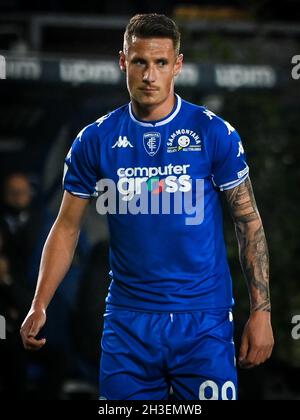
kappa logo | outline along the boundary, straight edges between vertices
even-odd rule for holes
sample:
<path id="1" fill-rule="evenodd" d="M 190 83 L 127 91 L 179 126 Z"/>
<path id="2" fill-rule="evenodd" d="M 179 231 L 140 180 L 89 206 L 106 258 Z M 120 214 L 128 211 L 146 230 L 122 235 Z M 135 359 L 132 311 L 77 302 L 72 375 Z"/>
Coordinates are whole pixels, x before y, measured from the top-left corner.
<path id="1" fill-rule="evenodd" d="M 241 141 L 237 144 L 239 144 L 239 148 L 238 152 L 237 157 L 240 157 L 241 154 L 244 154 L 244 149 Z"/>
<path id="2" fill-rule="evenodd" d="M 223 122 L 226 126 L 228 131 L 228 135 L 235 131 L 235 128 L 228 122 L 224 120 L 222 120 Z M 214 118 L 212 117 L 216 117 L 216 114 L 211 111 L 210 111 L 206 109 L 202 112 L 211 120 Z"/>
<path id="3" fill-rule="evenodd" d="M 130 142 L 126 136 L 119 136 L 118 140 L 115 143 L 112 147 L 113 148 L 117 148 L 115 147 L 122 148 L 126 148 L 128 147 L 133 148 L 133 146 Z"/>
<path id="4" fill-rule="evenodd" d="M 103 116 L 96 120 L 98 128 L 110 115 L 111 114 L 107 114 Z"/>
<path id="5" fill-rule="evenodd" d="M 156 154 L 160 147 L 161 141 L 161 137 L 160 133 L 156 132 L 151 132 L 149 133 L 145 133 L 143 136 L 143 144 L 146 151 L 151 157 L 155 155 Z"/>
<path id="6" fill-rule="evenodd" d="M 200 137 L 197 133 L 192 130 L 188 129 L 179 129 L 172 133 L 168 139 L 167 144 L 167 152 L 170 153 L 182 151 L 186 152 L 189 151 L 200 151 L 202 150 Z"/>
<path id="7" fill-rule="evenodd" d="M 235 129 L 229 122 L 228 122 L 224 120 L 225 121 L 223 121 L 226 126 L 228 130 L 228 135 L 229 135 L 236 130 Z"/>

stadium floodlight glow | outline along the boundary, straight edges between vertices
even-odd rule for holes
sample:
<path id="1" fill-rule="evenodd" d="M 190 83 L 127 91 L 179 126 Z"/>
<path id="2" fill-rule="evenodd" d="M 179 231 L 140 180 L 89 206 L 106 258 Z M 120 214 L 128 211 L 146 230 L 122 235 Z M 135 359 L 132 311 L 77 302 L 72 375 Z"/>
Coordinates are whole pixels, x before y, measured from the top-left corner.
<path id="1" fill-rule="evenodd" d="M 6 61 L 4 56 L 0 55 L 0 79 L 6 79 Z"/>

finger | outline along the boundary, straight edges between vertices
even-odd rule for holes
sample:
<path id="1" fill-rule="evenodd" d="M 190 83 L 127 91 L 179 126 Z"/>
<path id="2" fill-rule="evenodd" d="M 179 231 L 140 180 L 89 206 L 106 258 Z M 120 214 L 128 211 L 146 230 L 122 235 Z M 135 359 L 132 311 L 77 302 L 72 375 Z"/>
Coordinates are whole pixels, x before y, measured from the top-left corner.
<path id="1" fill-rule="evenodd" d="M 20 332 L 22 336 L 25 335 L 27 336 L 28 332 L 31 329 L 33 321 L 29 319 L 30 320 L 25 320 L 21 326 L 20 331 Z"/>
<path id="2" fill-rule="evenodd" d="M 246 369 L 254 367 L 254 365 L 252 361 L 248 360 L 247 356 L 246 358 L 240 361 L 239 360 L 239 365 L 241 368 L 245 368 Z"/>
<path id="3" fill-rule="evenodd" d="M 272 348 L 269 347 L 271 346 L 268 346 L 262 350 L 259 354 L 257 361 L 259 364 L 263 363 L 270 358 L 272 352 Z"/>
<path id="4" fill-rule="evenodd" d="M 254 363 L 255 366 L 258 366 L 263 363 L 266 359 L 267 353 L 266 355 L 266 350 L 264 349 L 257 351 L 257 353 L 253 363 Z"/>
<path id="5" fill-rule="evenodd" d="M 248 362 L 244 360 L 244 361 L 239 364 L 240 368 L 245 369 L 250 369 L 256 366 L 252 363 Z"/>
<path id="6" fill-rule="evenodd" d="M 37 340 L 31 337 L 32 338 L 28 338 L 25 340 L 24 347 L 28 350 L 38 350 L 45 345 L 46 341 L 46 339 L 45 338 Z"/>
<path id="7" fill-rule="evenodd" d="M 255 353 L 254 350 L 251 354 L 251 351 L 245 362 L 245 366 L 242 367 L 249 368 L 256 367 L 263 363 L 268 359 L 268 355 L 270 354 L 269 349 L 269 347 L 258 350 L 257 349 Z"/>
<path id="8" fill-rule="evenodd" d="M 20 330 L 20 333 L 21 337 L 24 347 L 25 347 L 27 339 L 28 339 L 28 331 L 29 331 L 31 327 L 31 323 L 30 325 L 23 324 Z"/>
<path id="9" fill-rule="evenodd" d="M 40 350 L 43 346 L 36 346 L 26 345 L 25 348 L 26 351 L 36 351 Z"/>
<path id="10" fill-rule="evenodd" d="M 240 361 L 240 366 L 244 368 L 251 368 L 255 366 L 256 366 L 256 359 L 258 354 L 258 350 L 253 348 L 250 348 L 250 350 L 245 358 Z"/>
<path id="11" fill-rule="evenodd" d="M 31 325 L 31 327 L 28 334 L 28 337 L 35 337 L 38 333 L 40 331 L 40 327 L 39 324 L 37 324 L 34 320 Z"/>
<path id="12" fill-rule="evenodd" d="M 243 360 L 246 359 L 248 351 L 249 346 L 248 341 L 246 338 L 247 337 L 242 337 L 241 345 L 240 348 L 239 357 L 239 361 L 241 364 Z"/>

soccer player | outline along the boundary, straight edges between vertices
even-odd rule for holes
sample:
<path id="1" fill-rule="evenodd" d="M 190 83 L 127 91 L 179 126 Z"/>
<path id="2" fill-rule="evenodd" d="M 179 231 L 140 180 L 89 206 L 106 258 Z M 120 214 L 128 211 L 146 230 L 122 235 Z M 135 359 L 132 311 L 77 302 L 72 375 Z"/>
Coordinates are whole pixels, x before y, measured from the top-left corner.
<path id="1" fill-rule="evenodd" d="M 174 79 L 182 70 L 183 56 L 180 52 L 180 34 L 175 23 L 163 14 L 134 15 L 127 26 L 119 62 L 121 71 L 125 73 L 131 102 L 90 124 L 79 133 L 67 156 L 63 185 L 65 190 L 59 213 L 44 247 L 36 291 L 31 308 L 21 328 L 21 335 L 26 349 L 40 349 L 45 343 L 45 339 L 36 337 L 46 320 L 46 309 L 54 293 L 70 266 L 84 213 L 90 199 L 101 189 L 105 198 L 96 203 L 99 210 L 108 200 L 108 219 L 111 239 L 110 248 L 111 283 L 106 301 L 100 372 L 100 399 L 139 399 L 158 400 L 167 399 L 171 386 L 177 399 L 237 399 L 236 365 L 233 339 L 232 286 L 223 235 L 220 194 L 224 194 L 229 204 L 236 231 L 241 263 L 248 285 L 250 300 L 250 315 L 242 336 L 238 360 L 242 367 L 258 366 L 269 358 L 273 347 L 273 336 L 270 317 L 268 254 L 263 227 L 253 194 L 242 142 L 235 128 L 206 108 L 187 102 L 174 93 Z M 101 186 L 102 181 L 111 190 L 108 195 Z M 139 209 L 138 201 L 149 199 Z"/>

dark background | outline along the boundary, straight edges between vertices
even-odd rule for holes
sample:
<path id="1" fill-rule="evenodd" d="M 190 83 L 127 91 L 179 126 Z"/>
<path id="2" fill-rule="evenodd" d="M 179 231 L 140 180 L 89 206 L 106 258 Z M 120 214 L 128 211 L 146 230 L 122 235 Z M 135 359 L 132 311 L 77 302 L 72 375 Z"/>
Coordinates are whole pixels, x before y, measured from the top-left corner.
<path id="1" fill-rule="evenodd" d="M 292 338 L 292 317 L 300 313 L 299 261 L 300 129 L 299 93 L 300 79 L 293 80 L 291 58 L 300 53 L 299 1 L 293 0 L 283 2 L 259 1 L 246 2 L 242 1 L 125 1 L 119 2 L 86 0 L 79 5 L 74 2 L 53 0 L 43 1 L 1 0 L 0 5 L 0 55 L 21 60 L 30 57 L 58 61 L 64 58 L 95 60 L 107 59 L 116 61 L 126 23 L 130 16 L 138 12 L 155 12 L 168 14 L 177 21 L 182 31 L 182 48 L 186 62 L 204 65 L 228 64 L 270 66 L 278 72 L 278 83 L 271 87 L 256 86 L 232 88 L 201 83 L 193 89 L 179 85 L 176 91 L 186 99 L 199 104 L 204 104 L 236 127 L 244 142 L 257 201 L 263 220 L 270 251 L 273 322 L 276 343 L 272 359 L 263 366 L 251 371 L 240 371 L 240 398 L 245 399 L 300 399 L 299 371 L 300 365 L 300 341 Z M 61 399 L 96 398 L 101 316 L 107 285 L 107 230 L 105 220 L 96 214 L 93 204 L 90 208 L 85 223 L 81 240 L 71 272 L 49 308 L 48 348 L 35 355 L 25 355 L 20 346 L 18 332 L 19 323 L 27 309 L 34 289 L 42 243 L 57 212 L 61 196 L 61 181 L 64 158 L 78 130 L 93 120 L 128 101 L 125 84 L 69 83 L 57 80 L 36 81 L 17 77 L 0 81 L 0 174 L 3 182 L 9 173 L 25 172 L 34 192 L 30 222 L 35 235 L 24 235 L 17 240 L 23 249 L 31 239 L 35 243 L 22 270 L 24 277 L 16 295 L 11 292 L 7 309 L 6 289 L 0 285 L 0 315 L 15 309 L 18 315 L 12 318 L 7 340 L 0 340 L 0 392 L 8 398 L 39 399 Z M 230 219 L 225 209 L 225 231 L 236 299 L 235 316 L 237 344 L 248 315 L 248 294 L 238 261 L 236 240 Z M 38 35 L 33 37 L 33 22 L 36 17 L 47 18 Z M 13 267 L 19 264 L 19 255 L 10 263 Z M 17 274 L 12 283 L 19 287 L 20 278 Z M 19 295 L 27 298 L 20 303 Z M 103 28 L 103 17 L 107 23 Z"/>

